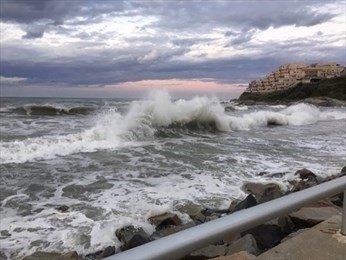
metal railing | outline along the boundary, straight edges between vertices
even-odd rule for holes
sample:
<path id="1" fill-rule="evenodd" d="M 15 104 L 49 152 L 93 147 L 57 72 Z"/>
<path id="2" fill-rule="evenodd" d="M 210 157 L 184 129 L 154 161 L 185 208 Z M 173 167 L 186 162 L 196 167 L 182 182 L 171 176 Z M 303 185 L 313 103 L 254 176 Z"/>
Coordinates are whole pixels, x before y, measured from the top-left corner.
<path id="1" fill-rule="evenodd" d="M 293 193 L 271 201 L 246 209 L 237 212 L 203 224 L 190 228 L 154 241 L 123 252 L 117 254 L 107 258 L 109 260 L 113 260 L 118 259 L 122 260 L 141 259 L 178 259 L 196 250 L 217 242 L 231 233 L 239 233 L 278 217 L 282 216 L 300 208 L 310 203 L 335 195 L 344 191 L 343 214 L 341 232 L 346 236 L 346 176 L 344 176 L 298 192 Z"/>

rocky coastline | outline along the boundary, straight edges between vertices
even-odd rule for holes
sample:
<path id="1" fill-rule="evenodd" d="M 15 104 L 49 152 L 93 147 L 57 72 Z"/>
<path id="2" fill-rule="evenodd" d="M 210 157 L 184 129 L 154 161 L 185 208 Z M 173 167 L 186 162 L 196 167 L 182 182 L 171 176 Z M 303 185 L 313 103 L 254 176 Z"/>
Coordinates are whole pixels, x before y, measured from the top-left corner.
<path id="1" fill-rule="evenodd" d="M 310 83 L 300 83 L 295 87 L 288 89 L 269 92 L 243 92 L 236 101 L 237 103 L 245 105 L 276 105 L 281 104 L 286 105 L 290 105 L 303 102 L 319 106 L 346 106 L 346 77 L 337 77 L 339 78 L 324 79 L 318 82 Z"/>
<path id="2" fill-rule="evenodd" d="M 155 231 L 151 234 L 147 234 L 142 228 L 129 225 L 115 231 L 115 235 L 122 243 L 121 249 L 117 249 L 113 246 L 109 246 L 97 252 L 83 256 L 74 251 L 66 253 L 50 252 L 42 252 L 38 251 L 31 255 L 23 258 L 25 260 L 38 260 L 51 259 L 55 260 L 100 259 L 113 255 L 117 253 L 146 243 L 192 227 L 277 198 L 293 192 L 299 191 L 333 179 L 339 177 L 346 175 L 346 165 L 340 173 L 326 178 L 322 178 L 305 168 L 298 171 L 295 174 L 297 178 L 290 182 L 290 189 L 285 191 L 275 182 L 264 183 L 250 182 L 244 183 L 242 188 L 248 195 L 243 200 L 233 200 L 228 209 L 223 210 L 207 208 L 201 205 L 191 203 L 182 205 L 177 210 L 190 216 L 191 221 L 184 224 L 177 214 L 170 212 L 166 212 L 162 214 L 149 217 L 148 221 L 155 226 Z M 241 233 L 235 234 L 230 234 L 217 243 L 198 250 L 191 253 L 183 258 L 184 260 L 201 259 L 229 260 L 238 259 L 253 259 L 257 256 L 281 243 L 318 224 L 341 212 L 343 198 L 341 193 L 335 196 L 309 205 L 287 215 L 277 218 Z M 63 212 L 69 209 L 63 205 L 56 209 Z M 261 175 L 266 175 L 265 171 L 258 174 Z"/>

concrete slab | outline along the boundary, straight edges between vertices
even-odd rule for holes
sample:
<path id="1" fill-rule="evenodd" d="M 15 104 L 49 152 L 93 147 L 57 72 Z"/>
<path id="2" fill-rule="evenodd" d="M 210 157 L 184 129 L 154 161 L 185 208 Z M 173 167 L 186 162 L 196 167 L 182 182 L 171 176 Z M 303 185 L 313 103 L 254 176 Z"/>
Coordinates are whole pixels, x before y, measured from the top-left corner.
<path id="1" fill-rule="evenodd" d="M 341 221 L 341 215 L 335 215 L 329 219 L 290 239 L 267 251 L 256 258 L 256 260 L 328 260 L 346 260 L 346 236 L 342 236 L 340 233 Z"/>

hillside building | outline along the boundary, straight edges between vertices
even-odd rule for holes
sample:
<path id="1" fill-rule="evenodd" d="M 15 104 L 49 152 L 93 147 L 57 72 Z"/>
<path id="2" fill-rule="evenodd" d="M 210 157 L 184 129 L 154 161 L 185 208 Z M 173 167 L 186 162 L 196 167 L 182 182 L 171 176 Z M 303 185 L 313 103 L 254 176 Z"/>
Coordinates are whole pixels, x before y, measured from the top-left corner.
<path id="1" fill-rule="evenodd" d="M 317 63 L 309 65 L 301 63 L 289 63 L 281 66 L 275 71 L 266 76 L 264 79 L 256 80 L 250 82 L 249 86 L 245 92 L 270 92 L 274 91 L 283 90 L 294 87 L 299 83 L 308 83 L 321 80 L 327 78 L 339 77 L 345 74 L 345 68 L 339 64 L 335 63 Z"/>

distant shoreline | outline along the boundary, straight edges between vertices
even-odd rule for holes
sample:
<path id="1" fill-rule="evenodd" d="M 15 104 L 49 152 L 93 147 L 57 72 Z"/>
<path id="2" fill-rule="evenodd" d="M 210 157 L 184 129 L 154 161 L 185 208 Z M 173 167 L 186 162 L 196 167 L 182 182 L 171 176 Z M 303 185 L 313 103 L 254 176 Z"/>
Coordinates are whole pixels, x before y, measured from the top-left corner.
<path id="1" fill-rule="evenodd" d="M 298 84 L 296 87 L 285 90 L 260 93 L 243 92 L 237 101 L 238 102 L 245 105 L 272 104 L 283 104 L 287 105 L 292 104 L 299 102 L 303 102 L 312 104 L 320 106 L 346 106 L 346 77 L 338 77 L 340 78 L 326 79 L 322 80 L 319 82 L 306 84 L 302 83 Z"/>

